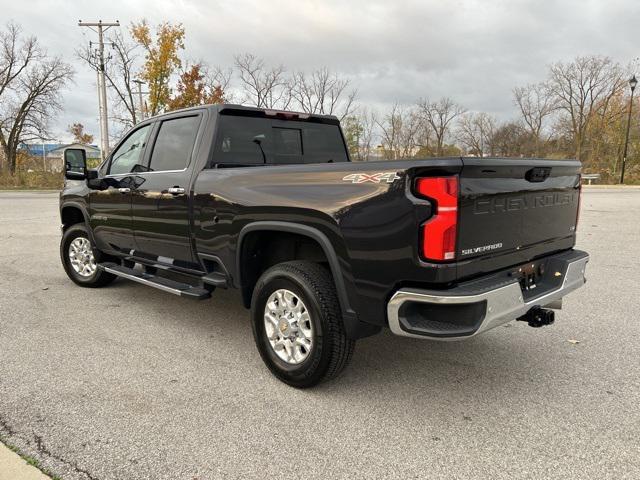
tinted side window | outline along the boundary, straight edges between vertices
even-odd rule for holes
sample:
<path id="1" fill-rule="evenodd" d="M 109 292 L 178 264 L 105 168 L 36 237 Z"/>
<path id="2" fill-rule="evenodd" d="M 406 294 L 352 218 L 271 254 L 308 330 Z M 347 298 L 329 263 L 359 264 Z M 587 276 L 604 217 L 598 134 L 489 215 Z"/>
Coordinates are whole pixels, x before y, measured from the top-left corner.
<path id="1" fill-rule="evenodd" d="M 219 119 L 219 132 L 217 136 L 214 163 L 229 164 L 240 164 L 247 165 L 264 163 L 260 147 L 265 151 L 265 155 L 269 156 L 272 150 L 271 126 L 269 120 L 256 118 L 221 115 Z M 259 139 L 260 144 L 256 143 Z"/>
<path id="2" fill-rule="evenodd" d="M 200 121 L 200 117 L 196 116 L 191 116 L 163 121 L 160 126 L 154 146 L 150 162 L 150 171 L 183 170 L 189 163 L 193 150 Z"/>
<path id="3" fill-rule="evenodd" d="M 144 150 L 150 131 L 151 125 L 146 125 L 131 133 L 129 136 L 118 148 L 112 155 L 110 165 L 109 174 L 123 174 L 132 172 L 137 165 L 141 165 L 143 158 L 142 158 Z"/>
<path id="4" fill-rule="evenodd" d="M 273 127 L 271 132 L 273 137 L 274 147 L 274 162 L 268 161 L 268 163 L 303 163 L 303 157 L 301 131 L 300 129 L 277 127 Z"/>
<path id="5" fill-rule="evenodd" d="M 339 127 L 337 125 L 315 124 L 310 124 L 306 125 L 302 132 L 305 163 L 345 162 L 348 161 L 346 150 Z"/>

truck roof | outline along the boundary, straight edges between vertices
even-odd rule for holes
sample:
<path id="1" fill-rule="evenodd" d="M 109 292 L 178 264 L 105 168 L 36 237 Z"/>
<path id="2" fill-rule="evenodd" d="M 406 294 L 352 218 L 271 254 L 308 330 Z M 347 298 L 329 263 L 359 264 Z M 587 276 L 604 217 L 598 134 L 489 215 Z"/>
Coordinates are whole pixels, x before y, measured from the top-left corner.
<path id="1" fill-rule="evenodd" d="M 306 121 L 311 121 L 316 123 L 339 124 L 339 120 L 336 116 L 302 112 L 254 107 L 236 104 L 214 104 L 200 105 L 172 111 L 159 114 L 151 118 L 158 118 L 180 112 L 185 112 L 206 109 L 219 114 L 234 114 L 244 116 L 287 119 Z"/>

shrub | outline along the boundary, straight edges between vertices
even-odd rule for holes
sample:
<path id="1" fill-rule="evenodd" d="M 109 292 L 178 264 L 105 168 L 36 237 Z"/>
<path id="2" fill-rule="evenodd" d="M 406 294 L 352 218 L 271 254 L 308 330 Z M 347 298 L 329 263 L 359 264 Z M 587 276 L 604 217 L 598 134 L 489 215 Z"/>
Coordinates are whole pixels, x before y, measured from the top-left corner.
<path id="1" fill-rule="evenodd" d="M 40 171 L 17 171 L 14 175 L 4 172 L 0 174 L 0 189 L 61 189 L 63 185 L 63 173 L 56 173 Z"/>

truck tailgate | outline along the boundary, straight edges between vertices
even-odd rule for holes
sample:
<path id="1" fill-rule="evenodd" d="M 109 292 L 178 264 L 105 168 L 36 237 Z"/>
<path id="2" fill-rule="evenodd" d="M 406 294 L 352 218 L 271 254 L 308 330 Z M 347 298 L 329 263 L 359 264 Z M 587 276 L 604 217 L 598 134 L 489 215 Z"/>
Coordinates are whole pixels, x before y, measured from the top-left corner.
<path id="1" fill-rule="evenodd" d="M 566 247 L 567 241 L 575 238 L 580 192 L 580 162 L 571 160 L 553 160 L 464 158 L 462 171 L 460 175 L 459 226 L 456 251 L 459 262 L 480 257 L 493 257 L 492 265 L 495 269 L 502 263 L 506 266 L 513 261 L 513 252 L 533 251 L 549 253 Z M 501 255 L 505 258 L 504 262 L 496 261 Z"/>

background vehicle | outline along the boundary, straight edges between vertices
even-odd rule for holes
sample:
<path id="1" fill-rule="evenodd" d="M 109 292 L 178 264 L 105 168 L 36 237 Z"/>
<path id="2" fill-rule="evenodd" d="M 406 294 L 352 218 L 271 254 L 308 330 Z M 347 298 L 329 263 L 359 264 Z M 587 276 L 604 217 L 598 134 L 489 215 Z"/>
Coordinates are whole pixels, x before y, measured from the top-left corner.
<path id="1" fill-rule="evenodd" d="M 572 161 L 478 158 L 450 158 L 357 163 L 350 162 L 337 118 L 224 105 L 187 109 L 146 120 L 127 133 L 100 168 L 88 172 L 79 153 L 67 151 L 67 184 L 61 195 L 62 240 L 61 259 L 70 279 L 84 287 L 104 286 L 119 276 L 184 296 L 203 300 L 217 288 L 241 288 L 245 306 L 251 308 L 255 341 L 266 364 L 278 378 L 296 387 L 307 387 L 338 374 L 350 360 L 356 339 L 377 333 L 386 325 L 397 335 L 436 339 L 464 339 L 520 317 L 536 327 L 553 322 L 553 311 L 541 307 L 559 307 L 562 296 L 583 284 L 588 254 L 573 249 L 580 198 L 580 162 Z"/>

